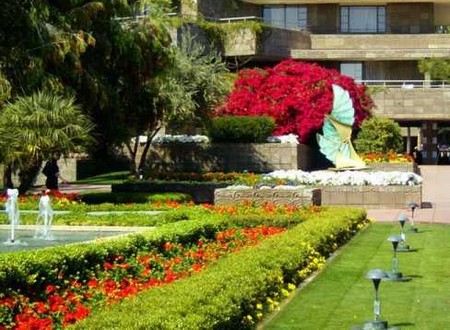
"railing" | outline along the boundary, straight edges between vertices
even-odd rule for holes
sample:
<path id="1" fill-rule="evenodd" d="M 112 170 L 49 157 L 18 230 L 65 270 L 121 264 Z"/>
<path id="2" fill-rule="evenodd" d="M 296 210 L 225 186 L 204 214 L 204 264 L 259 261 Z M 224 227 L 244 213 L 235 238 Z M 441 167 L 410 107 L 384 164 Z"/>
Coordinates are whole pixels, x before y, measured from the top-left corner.
<path id="1" fill-rule="evenodd" d="M 369 86 L 379 86 L 389 88 L 396 88 L 409 89 L 420 88 L 424 89 L 433 88 L 450 88 L 450 82 L 442 80 L 355 80 L 355 82 Z"/>
<path id="2" fill-rule="evenodd" d="M 229 23 L 239 21 L 261 21 L 261 17 L 253 16 L 244 16 L 242 17 L 232 17 L 215 19 L 216 20 L 220 22 L 224 22 Z M 214 19 L 210 19 L 213 20 L 215 20 Z"/>

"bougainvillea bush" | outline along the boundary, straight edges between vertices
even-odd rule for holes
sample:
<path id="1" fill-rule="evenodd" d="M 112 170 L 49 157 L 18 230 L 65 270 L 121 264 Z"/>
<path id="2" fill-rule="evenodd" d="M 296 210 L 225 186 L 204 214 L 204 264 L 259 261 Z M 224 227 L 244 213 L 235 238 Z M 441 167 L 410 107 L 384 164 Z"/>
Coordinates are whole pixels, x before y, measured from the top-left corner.
<path id="1" fill-rule="evenodd" d="M 297 134 L 301 143 L 307 143 L 314 133 L 319 132 L 323 125 L 325 115 L 331 113 L 333 100 L 332 84 L 338 85 L 348 91 L 352 100 L 355 111 L 355 127 L 359 127 L 364 120 L 370 116 L 370 110 L 375 105 L 367 93 L 366 86 L 356 84 L 353 78 L 341 74 L 335 70 L 324 68 L 316 64 L 285 60 L 272 68 L 260 69 L 249 69 L 241 70 L 233 88 L 225 104 L 215 110 L 218 116 L 230 115 L 255 116 L 266 115 L 274 118 L 277 123 L 273 135 Z"/>

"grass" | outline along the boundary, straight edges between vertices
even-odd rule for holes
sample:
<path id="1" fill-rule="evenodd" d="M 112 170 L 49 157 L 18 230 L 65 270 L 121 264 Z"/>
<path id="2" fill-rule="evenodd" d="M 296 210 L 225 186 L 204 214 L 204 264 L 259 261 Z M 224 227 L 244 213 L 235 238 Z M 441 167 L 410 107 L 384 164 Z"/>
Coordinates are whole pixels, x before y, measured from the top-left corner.
<path id="1" fill-rule="evenodd" d="M 371 280 L 364 278 L 368 271 L 375 268 L 390 271 L 393 254 L 393 246 L 387 239 L 391 234 L 400 234 L 400 226 L 396 224 L 375 223 L 358 235 L 331 260 L 320 274 L 309 284 L 297 292 L 280 311 L 259 328 L 266 330 L 285 329 L 351 329 L 362 325 L 367 321 L 373 319 L 373 310 L 374 288 Z M 407 233 L 407 242 L 415 252 L 398 252 L 399 271 L 405 276 L 409 276 L 413 279 L 408 282 L 382 281 L 379 290 L 382 308 L 381 319 L 388 321 L 390 327 L 401 327 L 401 329 L 447 329 L 450 323 L 450 261 L 448 257 L 450 249 L 450 226 L 440 225 L 419 225 L 420 233 Z"/>
<path id="2" fill-rule="evenodd" d="M 119 171 L 117 172 L 112 172 L 99 175 L 79 180 L 71 183 L 80 184 L 93 184 L 91 185 L 100 184 L 118 184 L 122 183 L 126 180 L 127 180 L 131 172 L 127 171 Z"/>

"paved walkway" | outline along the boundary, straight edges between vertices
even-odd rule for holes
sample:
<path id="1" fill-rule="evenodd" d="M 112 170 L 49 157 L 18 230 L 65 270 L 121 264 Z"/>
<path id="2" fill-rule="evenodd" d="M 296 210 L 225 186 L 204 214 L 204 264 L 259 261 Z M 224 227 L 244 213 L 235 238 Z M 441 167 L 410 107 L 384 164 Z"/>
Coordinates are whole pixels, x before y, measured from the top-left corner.
<path id="1" fill-rule="evenodd" d="M 111 192 L 111 185 L 100 185 L 78 184 L 74 184 L 68 183 L 70 184 L 60 184 L 59 187 L 59 191 L 63 192 L 64 193 L 78 193 L 82 191 L 88 191 L 97 192 L 101 191 L 106 192 Z M 34 186 L 30 191 L 30 192 L 35 193 L 40 192 L 46 189 L 45 186 Z"/>
<path id="2" fill-rule="evenodd" d="M 420 165 L 420 172 L 423 178 L 422 201 L 429 203 L 431 207 L 416 209 L 414 213 L 414 223 L 446 223 L 450 224 L 450 166 L 440 165 L 442 166 L 426 165 Z M 411 210 L 405 206 L 405 209 L 369 209 L 367 212 L 369 217 L 378 221 L 397 221 L 402 213 L 411 219 Z"/>

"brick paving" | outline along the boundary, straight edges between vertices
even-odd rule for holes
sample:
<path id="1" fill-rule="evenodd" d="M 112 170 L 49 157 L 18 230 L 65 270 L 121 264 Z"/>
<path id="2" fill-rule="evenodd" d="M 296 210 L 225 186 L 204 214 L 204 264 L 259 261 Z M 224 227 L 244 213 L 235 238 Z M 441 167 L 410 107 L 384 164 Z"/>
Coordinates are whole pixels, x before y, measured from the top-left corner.
<path id="1" fill-rule="evenodd" d="M 442 166 L 426 165 L 422 165 L 419 167 L 423 180 L 422 197 L 423 207 L 415 209 L 414 216 L 414 223 L 439 223 L 450 224 L 450 166 L 440 165 Z M 367 209 L 368 217 L 378 221 L 397 221 L 400 215 L 404 214 L 410 219 L 412 215 L 406 204 L 404 209 Z"/>

